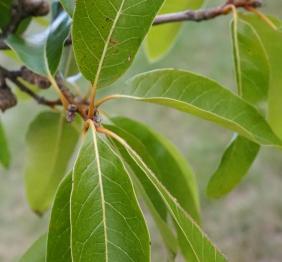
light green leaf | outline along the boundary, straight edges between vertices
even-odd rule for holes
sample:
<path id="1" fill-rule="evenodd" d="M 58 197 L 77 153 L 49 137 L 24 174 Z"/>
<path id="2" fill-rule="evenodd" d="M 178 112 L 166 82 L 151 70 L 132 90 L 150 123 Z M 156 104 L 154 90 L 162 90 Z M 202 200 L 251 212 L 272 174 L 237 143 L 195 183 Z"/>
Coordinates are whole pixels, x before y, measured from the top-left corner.
<path id="1" fill-rule="evenodd" d="M 46 254 L 46 248 L 47 236 L 48 235 L 44 234 L 39 239 L 35 241 L 32 245 L 22 257 L 19 261 L 20 262 L 45 262 Z"/>
<path id="2" fill-rule="evenodd" d="M 86 139 L 75 165 L 73 173 L 73 188 L 71 196 L 71 245 L 73 261 L 128 262 L 138 261 L 143 262 L 150 261 L 150 248 L 148 231 L 141 211 L 138 205 L 134 191 L 130 180 L 120 159 L 105 141 L 98 137 L 93 127 L 88 132 Z"/>
<path id="3" fill-rule="evenodd" d="M 48 209 L 53 200 L 57 187 L 65 173 L 69 161 L 74 151 L 79 136 L 77 131 L 72 125 L 68 124 L 62 114 L 49 112 L 44 112 L 39 114 L 30 126 L 27 135 L 27 165 L 25 173 L 25 184 L 28 201 L 32 209 L 37 213 L 41 213 Z"/>
<path id="4" fill-rule="evenodd" d="M 176 200 L 167 190 L 157 178 L 154 174 L 146 165 L 136 152 L 121 138 L 116 138 L 125 148 L 129 154 L 143 172 L 143 173 L 158 191 L 162 198 L 177 227 L 178 231 L 182 234 L 180 247 L 181 246 L 183 250 L 185 245 L 185 255 L 189 257 L 189 261 L 203 261 L 207 262 L 212 261 L 226 261 L 225 257 L 221 253 L 209 240 L 200 228 L 179 204 Z"/>
<path id="5" fill-rule="evenodd" d="M 242 137 L 238 136 L 228 147 L 223 156 L 220 164 L 218 168 L 210 180 L 208 186 L 207 190 L 207 194 L 211 197 L 215 197 L 216 198 L 221 197 L 228 193 L 236 187 L 247 173 L 255 159 L 259 151 L 259 145 L 256 144 Z"/>
<path id="6" fill-rule="evenodd" d="M 146 161 L 147 156 L 150 156 L 154 164 L 151 168 L 154 172 L 159 180 L 178 201 L 183 208 L 196 220 L 199 221 L 200 214 L 199 213 L 199 203 L 196 180 L 192 170 L 183 156 L 172 143 L 162 136 L 143 124 L 139 122 L 123 117 L 117 117 L 110 120 L 118 127 L 125 131 L 123 132 L 114 131 L 116 133 L 124 138 L 129 144 L 144 160 L 148 167 L 151 163 Z M 131 143 L 127 138 L 128 137 L 127 133 L 135 137 L 143 146 L 146 150 L 141 150 L 135 143 Z"/>
<path id="7" fill-rule="evenodd" d="M 50 222 L 49 227 L 47 246 L 47 255 L 46 262 L 72 262 L 71 256 L 70 241 L 70 232 L 71 228 L 70 223 L 70 199 L 72 187 L 72 173 L 71 173 L 65 177 L 58 188 L 52 209 Z"/>
<path id="8" fill-rule="evenodd" d="M 0 163 L 4 166 L 2 167 L 8 168 L 10 164 L 10 154 L 8 146 L 6 139 L 6 138 L 3 126 L 2 125 L 0 121 Z"/>
<path id="9" fill-rule="evenodd" d="M 182 23 L 172 23 L 168 24 L 155 26 L 150 29 L 149 33 L 146 38 L 145 43 L 145 50 L 148 57 L 151 61 L 155 61 L 159 59 L 168 52 L 173 45 L 176 39 L 181 28 Z M 195 9 L 199 8 L 203 4 L 203 0 L 166 0 L 159 13 L 160 14 L 172 13 L 182 11 L 188 9 Z"/>
<path id="10" fill-rule="evenodd" d="M 70 28 L 70 18 L 65 12 L 61 12 L 51 24 L 50 27 L 43 32 L 34 36 L 30 36 L 26 39 L 15 35 L 11 35 L 7 38 L 6 42 L 10 48 L 14 50 L 19 58 L 28 68 L 37 73 L 41 75 L 48 76 L 48 74 L 54 74 L 56 71 L 60 61 L 64 42 L 69 34 Z"/>
<path id="11" fill-rule="evenodd" d="M 281 101 L 282 91 L 282 74 L 281 76 L 282 61 L 281 57 L 282 51 L 282 32 L 274 30 L 260 18 L 254 15 L 241 15 L 240 18 L 249 23 L 253 26 L 259 35 L 262 41 L 267 53 L 269 57 L 271 70 L 271 79 L 269 91 L 268 106 L 268 117 L 270 124 L 277 135 L 282 139 L 282 117 L 281 119 L 282 111 L 282 105 Z M 273 23 L 279 27 L 281 25 L 281 21 L 275 18 L 270 17 Z"/>
<path id="12" fill-rule="evenodd" d="M 243 97 L 246 100 L 255 105 L 262 101 L 265 101 L 268 95 L 269 84 L 270 78 L 270 71 L 268 59 L 264 48 L 262 42 L 260 38 L 254 29 L 250 24 L 243 21 L 242 19 L 237 20 L 233 20 L 232 25 L 232 34 L 234 55 L 236 74 L 237 83 L 239 95 Z"/>
<path id="13" fill-rule="evenodd" d="M 141 101 L 160 104 L 174 108 L 184 112 L 190 113 L 207 120 L 214 122 L 232 130 L 249 139 L 257 143 L 264 145 L 270 145 L 281 146 L 281 141 L 275 136 L 267 123 L 256 109 L 234 94 L 217 83 L 207 78 L 185 71 L 165 69 L 145 73 L 133 78 L 122 90 L 120 95 L 114 96 L 117 98 L 129 98 Z"/>
<path id="14" fill-rule="evenodd" d="M 66 12 L 72 17 L 74 12 L 75 6 L 75 0 L 60 0 L 61 3 Z"/>
<path id="15" fill-rule="evenodd" d="M 238 92 L 244 99 L 258 107 L 259 107 L 261 102 L 266 102 L 268 94 L 270 75 L 268 60 L 260 38 L 252 26 L 240 19 L 234 19 L 232 23 L 232 35 L 234 54 L 234 58 Z M 246 175 L 254 161 L 259 151 L 259 145 L 244 138 L 237 135 L 236 137 L 227 148 L 221 160 L 221 162 L 218 168 L 213 175 L 208 184 L 207 193 L 210 197 L 221 197 L 228 193 L 237 186 L 245 175 Z"/>
<path id="16" fill-rule="evenodd" d="M 77 1 L 73 21 L 73 32 L 72 30 L 74 50 L 78 66 L 83 75 L 97 87 L 108 85 L 120 77 L 130 66 L 154 18 L 161 6 L 164 0 L 95 0 Z"/>

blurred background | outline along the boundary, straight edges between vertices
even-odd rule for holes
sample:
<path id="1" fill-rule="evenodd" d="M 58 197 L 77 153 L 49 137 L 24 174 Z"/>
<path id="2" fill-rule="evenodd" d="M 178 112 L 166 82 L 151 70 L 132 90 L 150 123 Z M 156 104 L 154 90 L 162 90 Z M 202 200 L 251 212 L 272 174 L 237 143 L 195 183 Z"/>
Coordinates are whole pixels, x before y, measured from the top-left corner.
<path id="1" fill-rule="evenodd" d="M 221 249 L 231 261 L 249 262 L 256 261 L 275 262 L 282 261 L 282 153 L 270 148 L 263 148 L 250 173 L 242 182 L 238 188 L 222 200 L 211 200 L 206 197 L 205 190 L 209 178 L 217 167 L 223 152 L 231 137 L 232 133 L 212 124 L 178 112 L 159 106 L 123 101 L 109 103 L 104 109 L 111 115 L 117 115 L 121 114 L 135 118 L 148 124 L 169 138 L 179 149 L 193 167 L 199 184 L 204 228 L 210 237 Z M 48 224 L 48 213 L 41 217 L 36 216 L 29 208 L 26 201 L 23 183 L 23 172 L 26 157 L 25 134 L 29 124 L 39 111 L 47 109 L 36 105 L 34 101 L 26 100 L 20 102 L 18 106 L 0 115 L 5 127 L 12 155 L 12 166 L 8 172 L 0 168 L 0 262 L 15 261 L 37 237 L 47 230 Z M 200 23 L 186 23 L 183 28 L 175 45 L 169 54 L 157 63 L 149 64 L 142 48 L 129 72 L 115 85 L 122 85 L 124 80 L 137 73 L 146 71 L 156 68 L 170 67 L 186 69 L 209 76 L 231 89 L 235 89 L 235 84 L 230 33 L 229 26 L 231 17 L 227 16 Z M 164 255 L 163 248 L 154 224 L 150 222 L 153 242 L 153 250 L 152 261 L 164 261 Z M 269 14 L 275 14 L 282 19 L 282 0 L 266 0 L 263 10 Z M 0 64 L 12 68 L 20 67 L 14 61 L 0 54 Z M 213 6 L 224 1 L 209 0 L 207 4 Z"/>

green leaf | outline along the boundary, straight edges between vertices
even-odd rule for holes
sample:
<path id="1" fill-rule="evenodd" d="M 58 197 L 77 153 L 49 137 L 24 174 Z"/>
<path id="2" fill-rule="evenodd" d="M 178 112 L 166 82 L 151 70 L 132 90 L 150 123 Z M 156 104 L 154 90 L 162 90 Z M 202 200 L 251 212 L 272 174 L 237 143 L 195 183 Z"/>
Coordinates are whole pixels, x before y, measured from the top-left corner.
<path id="1" fill-rule="evenodd" d="M 259 151 L 260 146 L 244 138 L 239 136 L 229 145 L 222 158 L 219 167 L 213 175 L 209 182 L 207 190 L 207 194 L 211 197 L 215 197 L 216 198 L 221 197 L 233 190 L 240 182 L 247 173 L 255 159 Z"/>
<path id="2" fill-rule="evenodd" d="M 4 166 L 2 167 L 8 168 L 10 165 L 10 154 L 8 146 L 6 139 L 6 138 L 3 126 L 2 125 L 0 121 L 0 163 Z"/>
<path id="3" fill-rule="evenodd" d="M 116 138 L 125 148 L 133 159 L 143 172 L 143 173 L 157 190 L 162 197 L 164 202 L 176 225 L 178 230 L 182 235 L 180 240 L 182 249 L 183 249 L 185 245 L 185 255 L 189 257 L 189 261 L 216 261 L 226 261 L 225 257 L 216 248 L 209 240 L 200 228 L 179 204 L 176 200 L 167 190 L 157 178 L 154 174 L 146 165 L 135 151 L 121 138 Z"/>
<path id="4" fill-rule="evenodd" d="M 73 0 L 60 0 L 60 2 L 65 10 L 69 15 L 71 17 L 72 17 L 74 12 L 75 6 L 75 1 Z"/>
<path id="5" fill-rule="evenodd" d="M 142 0 L 86 0 L 77 2 L 73 20 L 73 42 L 76 59 L 81 72 L 85 77 L 92 82 L 94 86 L 99 87 L 107 85 L 119 78 L 130 66 L 154 18 L 161 6 L 164 0 L 150 0 L 146 1 Z"/>
<path id="6" fill-rule="evenodd" d="M 19 261 L 20 262 L 45 262 L 46 254 L 46 248 L 47 236 L 48 235 L 44 234 L 39 239 L 35 241 L 32 245 L 22 257 Z"/>
<path id="7" fill-rule="evenodd" d="M 155 188 L 154 188 L 135 162 L 132 160 L 123 147 L 118 147 L 118 149 L 130 168 L 133 174 L 132 179 L 134 180 L 134 184 L 140 192 L 146 204 L 150 211 L 153 218 L 168 249 L 175 253 L 177 252 L 177 247 L 178 245 L 177 240 L 168 223 L 167 218 L 167 210 L 163 202 L 161 197 Z M 138 152 L 142 153 L 143 158 L 149 166 L 155 170 L 157 170 L 157 167 L 151 154 L 140 140 L 132 134 L 116 126 L 104 125 L 109 129 L 113 131 L 126 139 Z"/>
<path id="8" fill-rule="evenodd" d="M 47 248 L 47 255 L 46 262 L 59 262 L 63 261 L 65 262 L 72 261 L 71 257 L 70 240 L 70 232 L 71 228 L 70 223 L 70 199 L 72 187 L 72 173 L 69 173 L 63 180 L 58 188 L 52 209 L 48 235 Z"/>
<path id="9" fill-rule="evenodd" d="M 145 43 L 145 50 L 148 57 L 151 61 L 155 61 L 159 59 L 168 52 L 173 45 L 177 37 L 183 23 L 171 23 L 169 24 L 155 26 L 150 29 L 149 33 L 146 38 Z M 203 0 L 166 0 L 159 13 L 160 14 L 172 13 L 182 11 L 188 9 L 197 9 L 203 4 Z"/>
<path id="10" fill-rule="evenodd" d="M 91 131 L 88 131 L 86 139 L 75 165 L 73 173 L 73 188 L 71 196 L 71 245 L 73 261 L 126 262 L 138 261 L 143 262 L 150 261 L 150 248 L 148 231 L 141 211 L 136 199 L 132 184 L 119 157 L 114 152 L 107 143 L 97 136 L 93 126 Z"/>
<path id="11" fill-rule="evenodd" d="M 282 61 L 281 57 L 282 51 L 282 32 L 274 30 L 260 18 L 254 15 L 241 15 L 240 18 L 249 23 L 253 26 L 259 35 L 262 41 L 267 53 L 269 57 L 271 70 L 271 79 L 269 91 L 268 104 L 268 117 L 270 124 L 277 135 L 282 139 L 282 117 L 281 119 L 282 111 L 282 105 L 281 101 L 282 91 L 282 74 L 281 76 Z M 281 25 L 281 21 L 275 18 L 270 17 L 273 23 L 279 27 Z"/>
<path id="12" fill-rule="evenodd" d="M 120 95 L 114 96 L 117 98 L 129 98 L 141 101 L 160 104 L 177 109 L 184 112 L 190 113 L 207 120 L 214 122 L 232 130 L 249 139 L 257 143 L 264 145 L 268 145 L 281 146 L 281 141 L 275 135 L 263 117 L 258 113 L 256 109 L 234 94 L 217 83 L 207 78 L 185 71 L 169 69 L 163 69 L 145 73 L 133 78 L 122 90 Z"/>
<path id="13" fill-rule="evenodd" d="M 1 16 L 0 17 L 0 28 L 2 28 L 6 26 L 9 22 L 11 17 L 11 6 L 13 1 L 11 0 L 1 0 L 0 3 Z"/>
<path id="14" fill-rule="evenodd" d="M 261 102 L 266 102 L 268 94 L 270 75 L 268 60 L 260 38 L 252 26 L 240 19 L 234 19 L 232 23 L 232 35 L 234 54 L 235 69 L 236 73 L 238 92 L 244 99 L 258 107 L 259 107 Z M 242 179 L 247 173 L 252 165 L 259 151 L 259 145 L 244 138 L 236 135 L 236 137 L 227 148 L 222 158 L 219 166 L 208 183 L 207 194 L 211 197 L 221 197 L 228 193 L 238 185 Z"/>
<path id="15" fill-rule="evenodd" d="M 173 196 L 177 199 L 180 204 L 195 220 L 199 221 L 200 214 L 199 213 L 199 203 L 196 180 L 192 170 L 183 156 L 172 143 L 162 136 L 143 124 L 127 118 L 121 117 L 117 117 L 110 120 L 118 127 L 125 131 L 124 132 L 114 131 L 119 135 L 129 142 L 129 144 L 144 160 L 147 166 L 151 166 L 150 161 L 146 161 L 149 155 L 154 163 L 151 168 L 158 178 Z M 142 144 L 145 150 L 141 150 L 135 143 L 130 143 L 131 141 L 127 139 L 128 135 L 127 132 Z"/>
<path id="16" fill-rule="evenodd" d="M 47 76 L 50 74 L 55 74 L 60 61 L 64 42 L 69 34 L 70 28 L 70 18 L 65 12 L 61 12 L 52 23 L 48 29 L 41 33 L 33 36 L 28 37 L 28 39 L 23 38 L 15 35 L 11 35 L 7 38 L 6 42 L 9 47 L 14 50 L 19 58 L 28 68 L 37 73 L 41 75 Z"/>
<path id="17" fill-rule="evenodd" d="M 48 209 L 53 200 L 54 195 L 59 184 L 66 171 L 70 159 L 74 151 L 79 136 L 75 127 L 67 123 L 62 114 L 49 112 L 44 112 L 39 114 L 30 126 L 27 135 L 27 156 L 28 154 L 27 165 L 25 173 L 25 184 L 28 201 L 32 209 L 37 213 L 41 213 Z"/>

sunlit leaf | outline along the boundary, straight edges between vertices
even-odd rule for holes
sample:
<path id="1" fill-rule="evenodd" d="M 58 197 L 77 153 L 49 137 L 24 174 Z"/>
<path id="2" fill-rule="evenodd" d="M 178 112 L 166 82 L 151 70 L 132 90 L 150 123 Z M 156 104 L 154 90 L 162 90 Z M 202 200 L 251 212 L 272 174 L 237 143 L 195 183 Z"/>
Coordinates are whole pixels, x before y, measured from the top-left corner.
<path id="1" fill-rule="evenodd" d="M 19 261 L 20 262 L 45 262 L 46 255 L 46 251 L 47 235 L 45 234 L 42 236 L 32 244 L 32 245 L 21 258 Z"/>
<path id="2" fill-rule="evenodd" d="M 37 116 L 30 126 L 27 135 L 27 165 L 25 173 L 25 184 L 28 201 L 32 209 L 36 212 L 41 213 L 47 209 L 48 209 L 52 201 L 58 185 L 64 175 L 70 159 L 74 151 L 79 135 L 75 127 L 66 122 L 64 115 L 58 113 L 44 112 Z"/>
<path id="3" fill-rule="evenodd" d="M 151 61 L 156 61 L 168 52 L 168 50 L 172 47 L 181 28 L 181 23 L 170 23 L 168 24 L 155 26 L 150 29 L 149 33 L 146 38 L 145 45 L 146 54 Z M 204 0 L 166 0 L 159 13 L 159 14 L 163 14 L 172 13 L 189 9 L 195 9 L 199 8 L 202 4 Z M 189 34 L 188 37 L 189 39 Z"/>
<path id="4" fill-rule="evenodd" d="M 62 261 L 67 262 L 72 261 L 71 257 L 70 242 L 70 229 L 71 231 L 70 222 L 70 200 L 72 185 L 72 175 L 71 173 L 65 177 L 58 188 L 52 209 L 48 235 L 47 248 L 47 253 L 46 262 L 60 262 Z"/>
<path id="5" fill-rule="evenodd" d="M 10 164 L 10 153 L 8 147 L 7 140 L 6 142 L 6 137 L 3 126 L 2 125 L 0 121 L 0 163 L 4 166 L 2 167 L 8 168 Z"/>
<path id="6" fill-rule="evenodd" d="M 138 261 L 143 262 L 150 261 L 150 248 L 148 231 L 141 211 L 136 199 L 131 182 L 120 159 L 105 141 L 98 137 L 93 127 L 88 133 L 75 165 L 73 173 L 73 188 L 71 196 L 71 248 L 73 261 L 129 262 Z"/>
<path id="7" fill-rule="evenodd" d="M 155 16 L 162 4 L 164 0 L 107 0 L 84 0 L 86 1 L 77 1 L 73 19 L 73 29 L 72 33 L 74 49 L 77 63 L 83 75 L 94 84 L 94 86 L 100 87 L 111 83 L 120 77 L 128 68 L 131 64 Z"/>
<path id="8" fill-rule="evenodd" d="M 256 109 L 237 96 L 214 81 L 204 77 L 185 71 L 169 69 L 163 69 L 142 74 L 130 80 L 126 86 L 121 89 L 121 95 L 115 96 L 118 98 L 129 98 L 141 101 L 160 104 L 177 109 L 184 112 L 190 113 L 207 120 L 214 122 L 232 130 L 249 139 L 257 143 L 264 145 L 274 145 L 281 146 L 281 141 L 275 135 L 265 120 Z"/>
<path id="9" fill-rule="evenodd" d="M 122 139 L 118 139 L 121 144 L 125 147 L 129 154 L 132 158 L 138 165 L 143 172 L 143 173 L 157 190 L 163 199 L 163 200 L 177 227 L 178 231 L 182 234 L 182 238 L 180 238 L 182 250 L 185 246 L 185 256 L 190 258 L 186 261 L 227 261 L 218 249 L 211 243 L 207 237 L 200 228 L 179 204 L 176 200 L 167 190 L 157 178 L 154 174 L 146 165 L 138 154 Z"/>
<path id="10" fill-rule="evenodd" d="M 282 33 L 273 29 L 261 19 L 254 15 L 241 15 L 240 17 L 244 20 L 251 24 L 259 35 L 262 41 L 267 53 L 269 57 L 271 70 L 271 81 L 269 90 L 268 107 L 268 117 L 270 124 L 277 135 L 282 139 L 282 117 L 281 119 L 282 111 L 282 105 L 281 101 L 282 91 L 282 74 L 281 76 L 282 61 L 281 57 L 282 51 Z M 282 26 L 280 20 L 270 17 L 273 23 L 278 26 Z"/>

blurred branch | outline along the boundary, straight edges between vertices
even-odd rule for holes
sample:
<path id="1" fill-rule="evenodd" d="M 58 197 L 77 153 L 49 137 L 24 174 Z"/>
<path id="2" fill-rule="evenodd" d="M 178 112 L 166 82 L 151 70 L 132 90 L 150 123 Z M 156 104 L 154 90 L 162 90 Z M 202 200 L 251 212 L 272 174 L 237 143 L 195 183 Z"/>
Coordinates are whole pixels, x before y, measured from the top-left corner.
<path id="1" fill-rule="evenodd" d="M 153 25 L 157 25 L 176 22 L 189 21 L 199 22 L 212 19 L 219 16 L 226 15 L 232 11 L 227 7 L 231 5 L 232 5 L 236 8 L 243 8 L 247 10 L 249 8 L 256 8 L 261 7 L 263 1 L 259 0 L 228 0 L 226 3 L 220 6 L 212 8 L 194 11 L 193 10 L 189 10 L 175 13 L 159 15 L 154 21 Z"/>

